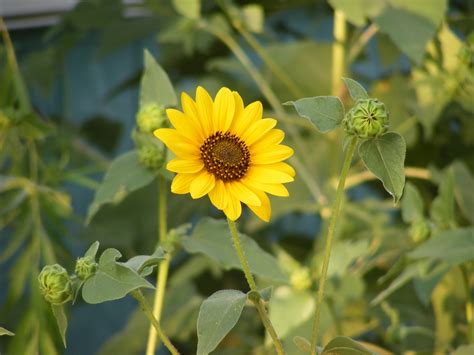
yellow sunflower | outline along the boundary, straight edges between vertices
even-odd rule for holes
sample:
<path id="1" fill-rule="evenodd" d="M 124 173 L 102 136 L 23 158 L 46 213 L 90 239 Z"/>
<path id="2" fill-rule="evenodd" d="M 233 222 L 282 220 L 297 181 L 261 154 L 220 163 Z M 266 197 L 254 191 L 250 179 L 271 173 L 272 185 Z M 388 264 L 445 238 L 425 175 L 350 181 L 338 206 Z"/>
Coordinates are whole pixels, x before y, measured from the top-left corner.
<path id="1" fill-rule="evenodd" d="M 262 118 L 262 104 L 258 101 L 245 106 L 241 97 L 237 92 L 224 88 L 220 89 L 213 101 L 205 89 L 197 87 L 195 101 L 184 92 L 181 97 L 183 111 L 168 109 L 166 113 L 174 129 L 158 129 L 153 132 L 177 157 L 167 163 L 167 170 L 177 173 L 172 182 L 171 191 L 177 194 L 185 194 L 190 193 L 193 199 L 201 198 L 207 194 L 215 207 L 223 211 L 229 219 L 233 221 L 240 217 L 242 211 L 241 202 L 245 203 L 261 220 L 270 221 L 271 207 L 267 193 L 277 196 L 288 196 L 288 191 L 283 184 L 294 180 L 295 172 L 293 168 L 282 161 L 292 156 L 293 151 L 290 147 L 280 144 L 284 138 L 284 131 L 275 128 L 277 121 L 271 118 Z"/>

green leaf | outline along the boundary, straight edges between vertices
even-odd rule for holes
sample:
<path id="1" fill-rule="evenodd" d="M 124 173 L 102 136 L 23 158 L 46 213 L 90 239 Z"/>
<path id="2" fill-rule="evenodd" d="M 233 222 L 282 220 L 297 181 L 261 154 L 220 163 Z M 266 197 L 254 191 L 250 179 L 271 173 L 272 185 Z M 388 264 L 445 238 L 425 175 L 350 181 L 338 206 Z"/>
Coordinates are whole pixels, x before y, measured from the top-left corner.
<path id="1" fill-rule="evenodd" d="M 9 336 L 13 336 L 16 335 L 12 332 L 2 327 L 0 327 L 0 336 L 4 336 L 5 335 Z"/>
<path id="2" fill-rule="evenodd" d="M 389 35 L 396 45 L 415 62 L 420 64 L 424 56 L 427 43 L 432 39 L 445 14 L 447 6 L 447 0 L 422 0 L 418 1 L 406 0 L 390 0 L 385 8 L 373 20 L 381 32 Z"/>
<path id="3" fill-rule="evenodd" d="M 140 255 L 133 257 L 123 264 L 124 265 L 130 268 L 142 276 L 146 276 L 150 274 L 153 270 L 152 266 L 156 266 L 159 262 L 165 258 L 165 253 L 161 247 L 158 247 L 153 254 L 149 255 Z"/>
<path id="4" fill-rule="evenodd" d="M 474 260 L 474 228 L 457 228 L 459 229 L 448 230 L 434 236 L 419 246 L 413 251 L 409 253 L 410 257 L 415 259 L 426 258 L 445 261 L 453 265 L 458 265 L 470 260 Z"/>
<path id="5" fill-rule="evenodd" d="M 118 204 L 130 193 L 152 182 L 157 174 L 145 168 L 139 161 L 136 151 L 131 151 L 120 156 L 112 162 L 98 190 L 97 190 L 93 201 L 89 207 L 86 221 L 87 225 L 104 204 Z"/>
<path id="6" fill-rule="evenodd" d="M 200 17 L 201 5 L 201 1 L 199 0 L 172 0 L 173 6 L 178 13 L 183 16 L 187 18 L 193 19 L 197 19 Z"/>
<path id="7" fill-rule="evenodd" d="M 118 299 L 125 297 L 128 293 L 139 288 L 155 288 L 151 284 L 142 277 L 134 270 L 123 264 L 116 261 L 121 255 L 119 251 L 110 247 L 103 252 L 99 260 L 97 272 L 91 277 L 85 281 L 82 290 L 83 299 L 88 303 L 95 304 Z"/>
<path id="8" fill-rule="evenodd" d="M 474 177 L 469 171 L 465 164 L 459 161 L 457 161 L 452 164 L 451 170 L 452 168 L 455 184 L 455 188 L 454 186 L 456 200 L 462 212 L 467 219 L 474 225 L 474 188 L 473 190 L 474 182 Z"/>
<path id="9" fill-rule="evenodd" d="M 342 79 L 348 90 L 352 99 L 356 101 L 360 99 L 365 99 L 369 98 L 369 97 L 366 90 L 365 89 L 361 84 L 356 81 L 352 79 L 343 77 Z"/>
<path id="10" fill-rule="evenodd" d="M 463 345 L 459 347 L 454 351 L 452 355 L 470 355 L 474 353 L 474 344 L 470 344 L 472 345 Z"/>
<path id="11" fill-rule="evenodd" d="M 396 202 L 401 198 L 405 182 L 404 165 L 406 150 L 406 145 L 402 136 L 394 132 L 389 132 L 378 138 L 369 140 L 361 144 L 359 148 L 359 154 L 367 168 L 383 183 L 385 190 L 391 194 Z"/>
<path id="12" fill-rule="evenodd" d="M 222 340 L 235 325 L 240 317 L 247 298 L 245 294 L 240 291 L 234 290 L 222 290 L 216 292 L 204 301 L 201 306 L 198 318 L 197 327 L 198 342 L 197 353 L 199 355 L 207 354 L 214 350 Z"/>
<path id="13" fill-rule="evenodd" d="M 322 132 L 328 132 L 336 128 L 341 122 L 344 117 L 344 108 L 342 103 L 338 97 L 334 96 L 319 96 L 315 97 L 312 97 L 300 99 L 296 101 L 290 101 L 283 104 L 286 105 L 293 105 L 300 116 L 308 119 L 312 124 Z"/>
<path id="14" fill-rule="evenodd" d="M 345 355 L 373 355 L 373 353 L 356 341 L 348 337 L 338 336 L 331 340 L 324 348 L 321 355 L 328 355 L 332 354 Z"/>
<path id="15" fill-rule="evenodd" d="M 438 191 L 438 196 L 434 200 L 431 207 L 430 214 L 433 221 L 442 229 L 446 229 L 454 225 L 455 221 L 455 213 L 454 209 L 455 205 L 454 190 L 454 180 L 452 172 L 449 168 L 444 172 Z"/>
<path id="16" fill-rule="evenodd" d="M 65 348 L 66 348 L 66 333 L 68 325 L 68 321 L 64 311 L 64 309 L 63 305 L 51 305 L 52 311 L 57 323 L 58 328 Z"/>
<path id="17" fill-rule="evenodd" d="M 403 220 L 407 223 L 411 223 L 422 220 L 424 217 L 424 213 L 423 200 L 416 186 L 411 183 L 407 183 L 405 189 L 403 198 L 401 204 L 401 211 Z"/>
<path id="18" fill-rule="evenodd" d="M 259 300 L 260 299 L 266 302 L 270 301 L 273 289 L 273 285 L 258 291 L 249 291 L 247 294 L 248 299 L 251 301 Z"/>
<path id="19" fill-rule="evenodd" d="M 190 238 L 182 238 L 183 248 L 190 253 L 203 253 L 220 263 L 226 269 L 234 268 L 241 269 L 241 265 L 233 246 L 231 236 L 226 222 L 222 220 L 216 220 L 209 218 L 203 218 L 196 226 Z M 282 271 L 275 257 L 261 249 L 255 241 L 247 236 L 239 233 L 240 240 L 252 273 L 260 277 L 286 283 L 287 277 Z"/>
<path id="20" fill-rule="evenodd" d="M 293 339 L 293 341 L 298 348 L 300 350 L 305 353 L 310 353 L 311 351 L 311 344 L 306 338 L 299 336 L 295 336 Z"/>
<path id="21" fill-rule="evenodd" d="M 100 245 L 99 241 L 95 241 L 88 249 L 85 253 L 84 256 L 86 257 L 90 257 L 94 259 L 95 260 L 99 246 Z"/>
<path id="22" fill-rule="evenodd" d="M 363 26 L 366 22 L 366 13 L 360 1 L 348 0 L 328 0 L 329 4 L 335 9 L 342 11 L 349 22 L 350 22 L 356 26 Z"/>
<path id="23" fill-rule="evenodd" d="M 145 49 L 144 54 L 144 71 L 140 85 L 140 108 L 141 108 L 149 104 L 157 104 L 165 107 L 172 106 L 176 106 L 178 101 L 173 87 L 166 73 L 156 61 L 150 52 Z"/>

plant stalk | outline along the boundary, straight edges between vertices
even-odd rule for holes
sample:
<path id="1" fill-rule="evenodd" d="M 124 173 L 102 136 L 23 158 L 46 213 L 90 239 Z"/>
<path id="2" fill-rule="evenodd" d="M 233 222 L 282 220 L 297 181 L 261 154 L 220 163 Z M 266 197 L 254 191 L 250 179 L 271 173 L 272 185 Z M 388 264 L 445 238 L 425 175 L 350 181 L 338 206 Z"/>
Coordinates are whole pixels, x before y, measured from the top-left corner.
<path id="1" fill-rule="evenodd" d="M 179 355 L 178 351 L 171 342 L 169 338 L 164 334 L 157 319 L 154 315 L 151 308 L 143 295 L 140 290 L 134 290 L 131 294 L 140 304 L 143 311 L 147 317 L 150 321 L 156 332 L 159 337 L 168 350 L 170 351 L 172 355 Z"/>
<path id="2" fill-rule="evenodd" d="M 463 281 L 465 289 L 466 301 L 465 310 L 466 314 L 467 326 L 467 333 L 468 331 L 467 337 L 470 344 L 474 344 L 474 312 L 473 299 L 471 295 L 471 291 L 469 281 L 469 273 L 467 269 L 466 265 L 461 265 L 460 267 L 462 274 Z"/>
<path id="3" fill-rule="evenodd" d="M 334 42 L 332 46 L 332 63 L 331 82 L 332 94 L 337 96 L 341 85 L 341 77 L 343 77 L 345 70 L 345 60 L 344 58 L 345 54 L 346 28 L 346 23 L 344 14 L 340 10 L 335 10 L 334 15 L 334 23 L 333 30 Z"/>
<path id="4" fill-rule="evenodd" d="M 165 294 L 169 268 L 171 260 L 171 256 L 167 253 L 164 260 L 159 264 L 159 268 L 157 276 L 155 298 L 154 296 L 153 315 L 159 322 L 161 318 L 162 311 Z M 160 174 L 159 179 L 158 213 L 158 224 L 159 222 L 158 235 L 159 243 L 163 243 L 166 241 L 167 233 L 167 202 L 166 183 L 164 177 Z M 152 324 L 149 330 L 148 342 L 147 342 L 146 355 L 154 355 L 157 344 L 157 332 Z"/>
<path id="5" fill-rule="evenodd" d="M 227 219 L 234 246 L 239 259 L 246 279 L 249 285 L 251 291 L 258 292 L 257 287 L 246 258 L 240 242 L 237 229 L 235 223 L 229 219 Z M 256 299 L 251 298 L 259 314 L 263 324 L 266 329 L 270 335 L 272 339 L 278 355 L 284 355 L 283 347 L 273 326 L 269 318 L 264 304 L 260 297 Z"/>
<path id="6" fill-rule="evenodd" d="M 321 272 L 317 297 L 316 307 L 314 315 L 311 342 L 311 355 L 317 355 L 317 347 L 318 335 L 321 311 L 321 307 L 324 299 L 324 293 L 332 246 L 338 217 L 340 212 L 344 191 L 345 182 L 357 144 L 357 137 L 353 137 L 348 146 L 345 156 L 342 169 L 340 175 L 338 186 L 336 192 L 335 200 L 332 207 L 331 214 L 323 260 L 323 264 Z"/>

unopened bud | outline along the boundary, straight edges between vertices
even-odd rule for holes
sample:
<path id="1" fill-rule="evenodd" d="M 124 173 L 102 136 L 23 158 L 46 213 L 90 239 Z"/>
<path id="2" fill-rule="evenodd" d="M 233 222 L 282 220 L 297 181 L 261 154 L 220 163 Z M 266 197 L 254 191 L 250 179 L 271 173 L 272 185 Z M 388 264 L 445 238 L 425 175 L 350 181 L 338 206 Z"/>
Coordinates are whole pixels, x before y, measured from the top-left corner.
<path id="1" fill-rule="evenodd" d="M 151 170 L 156 170 L 160 168 L 163 164 L 165 160 L 165 148 L 154 144 L 148 144 L 140 147 L 138 151 L 139 160 L 141 164 L 142 164 L 147 168 Z"/>
<path id="2" fill-rule="evenodd" d="M 40 290 L 47 302 L 56 305 L 61 305 L 72 299 L 73 295 L 71 280 L 66 270 L 60 264 L 55 264 L 53 265 L 48 265 L 44 267 L 38 277 Z"/>
<path id="3" fill-rule="evenodd" d="M 363 139 L 371 138 L 375 138 L 387 132 L 389 125 L 389 120 L 388 113 L 383 103 L 376 99 L 359 99 L 354 107 L 348 111 L 343 121 L 344 128 L 347 133 Z"/>
<path id="4" fill-rule="evenodd" d="M 140 131 L 144 133 L 151 133 L 158 128 L 162 128 L 167 119 L 165 112 L 161 107 L 156 104 L 149 104 L 141 109 L 137 114 L 136 119 L 137 125 Z"/>
<path id="5" fill-rule="evenodd" d="M 85 257 L 78 258 L 76 262 L 75 271 L 76 275 L 82 280 L 85 280 L 90 277 L 96 272 L 97 268 L 97 264 L 93 258 L 89 256 L 85 256 Z"/>

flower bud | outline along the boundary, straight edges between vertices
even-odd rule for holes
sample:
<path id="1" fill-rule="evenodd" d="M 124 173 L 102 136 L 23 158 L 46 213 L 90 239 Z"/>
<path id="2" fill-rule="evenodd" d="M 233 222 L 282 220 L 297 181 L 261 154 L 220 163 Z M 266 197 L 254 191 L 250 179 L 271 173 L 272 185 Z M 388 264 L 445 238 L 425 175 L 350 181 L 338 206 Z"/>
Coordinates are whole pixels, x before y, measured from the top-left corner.
<path id="1" fill-rule="evenodd" d="M 430 227 L 427 221 L 423 220 L 414 223 L 410 228 L 409 234 L 414 243 L 420 243 L 427 239 L 430 233 Z"/>
<path id="2" fill-rule="evenodd" d="M 60 305 L 65 303 L 73 298 L 72 283 L 67 271 L 60 265 L 55 264 L 53 265 L 48 265 L 44 267 L 38 277 L 40 290 L 45 300 L 54 305 Z"/>
<path id="3" fill-rule="evenodd" d="M 144 165 L 147 168 L 151 170 L 156 170 L 160 168 L 165 161 L 165 148 L 154 144 L 148 144 L 140 147 L 138 151 L 138 155 L 140 163 Z"/>
<path id="4" fill-rule="evenodd" d="M 85 280 L 90 277 L 96 272 L 97 268 L 97 264 L 93 258 L 89 256 L 85 256 L 85 257 L 78 258 L 76 262 L 75 271 L 76 274 L 81 280 Z"/>
<path id="5" fill-rule="evenodd" d="M 158 128 L 162 128 L 167 119 L 164 111 L 161 107 L 156 104 L 149 104 L 141 109 L 137 114 L 136 119 L 137 125 L 140 131 L 144 133 L 151 133 Z"/>
<path id="6" fill-rule="evenodd" d="M 311 279 L 309 269 L 305 267 L 302 267 L 295 270 L 291 273 L 290 280 L 291 285 L 297 290 L 302 291 L 308 289 L 311 285 Z"/>
<path id="7" fill-rule="evenodd" d="M 389 120 L 388 113 L 383 103 L 376 99 L 370 99 L 359 99 L 354 107 L 348 111 L 343 121 L 344 128 L 347 133 L 363 139 L 371 138 L 375 138 L 387 132 L 389 124 Z"/>

